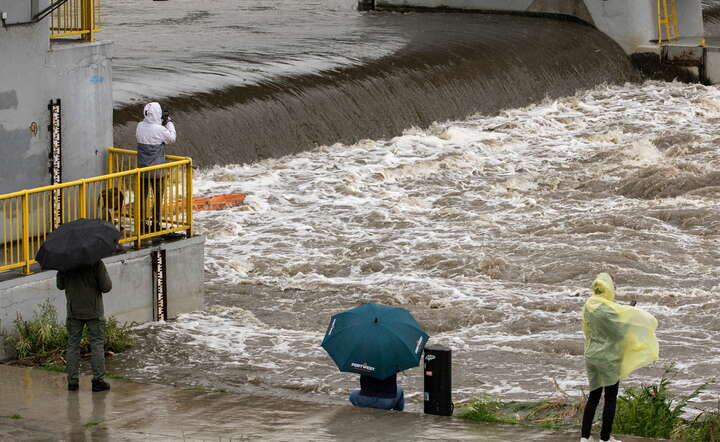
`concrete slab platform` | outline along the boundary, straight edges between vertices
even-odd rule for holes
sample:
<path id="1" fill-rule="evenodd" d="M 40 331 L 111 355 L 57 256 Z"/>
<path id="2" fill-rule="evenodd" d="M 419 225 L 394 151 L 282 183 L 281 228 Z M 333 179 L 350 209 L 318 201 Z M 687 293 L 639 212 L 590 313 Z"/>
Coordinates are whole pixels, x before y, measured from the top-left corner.
<path id="1" fill-rule="evenodd" d="M 711 37 L 700 36 L 696 37 L 681 37 L 677 40 L 673 40 L 667 43 L 668 46 L 677 47 L 696 47 L 700 46 L 703 40 L 705 41 L 705 47 L 712 48 L 720 48 L 720 37 Z"/>
<path id="2" fill-rule="evenodd" d="M 167 301 L 165 306 L 169 318 L 202 308 L 204 296 L 204 235 L 170 241 L 159 241 L 139 250 L 131 250 L 103 259 L 113 283 L 113 289 L 103 296 L 106 317 L 114 316 L 119 322 L 135 322 L 140 323 L 152 321 L 156 304 L 154 297 L 157 287 L 154 279 L 151 252 L 164 249 L 166 256 L 166 277 Z M 55 307 L 59 319 L 62 323 L 66 315 L 66 299 L 64 293 L 56 289 L 56 271 L 42 271 L 28 276 L 18 276 L 0 281 L 0 331 L 11 335 L 14 331 L 14 322 L 18 315 L 25 319 L 33 318 L 41 304 L 48 301 Z M 0 351 L 0 361 L 4 359 Z"/>
<path id="3" fill-rule="evenodd" d="M 81 378 L 80 392 L 67 392 L 65 375 L 36 369 L 0 365 L 0 441 L 49 441 L 70 440 L 115 441 L 158 441 L 309 440 L 392 440 L 397 441 L 424 440 L 540 441 L 567 442 L 579 440 L 577 433 L 561 433 L 523 426 L 474 423 L 458 419 L 403 412 L 389 412 L 344 406 L 337 406 L 227 393 L 184 390 L 162 385 L 141 384 L 120 380 L 111 380 L 112 391 L 91 394 L 89 378 Z M 649 439 L 624 437 L 625 442 L 641 442 Z"/>

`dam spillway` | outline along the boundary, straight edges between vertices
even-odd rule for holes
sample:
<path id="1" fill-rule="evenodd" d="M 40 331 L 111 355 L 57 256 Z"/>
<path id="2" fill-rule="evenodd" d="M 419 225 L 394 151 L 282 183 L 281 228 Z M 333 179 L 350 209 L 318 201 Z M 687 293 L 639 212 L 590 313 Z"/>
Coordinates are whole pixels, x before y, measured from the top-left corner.
<path id="1" fill-rule="evenodd" d="M 434 121 L 461 118 L 474 113 L 493 114 L 504 108 L 521 106 L 549 97 L 559 97 L 603 83 L 621 83 L 639 78 L 620 46 L 591 26 L 568 21 L 514 16 L 462 14 L 380 14 L 355 17 L 351 21 L 369 35 L 366 44 L 379 48 L 363 59 L 356 58 L 342 65 L 310 73 L 267 75 L 245 85 L 224 84 L 214 89 L 171 96 L 162 101 L 172 110 L 179 127 L 186 128 L 173 149 L 189 154 L 201 165 L 252 162 L 262 158 L 275 157 L 334 142 L 352 143 L 364 138 L 377 139 L 396 135 L 409 126 L 425 127 Z M 115 140 L 118 145 L 133 145 L 135 120 L 141 106 L 126 103 L 115 106 Z M 175 70 L 193 77 L 194 65 L 176 60 L 168 62 L 169 72 L 151 80 L 142 92 L 149 95 L 153 83 L 175 78 Z M 115 80 L 121 91 L 123 80 L 131 73 L 122 68 Z M 226 61 L 219 54 L 212 65 L 216 69 Z M 372 32 L 381 29 L 382 34 L 373 36 Z"/>

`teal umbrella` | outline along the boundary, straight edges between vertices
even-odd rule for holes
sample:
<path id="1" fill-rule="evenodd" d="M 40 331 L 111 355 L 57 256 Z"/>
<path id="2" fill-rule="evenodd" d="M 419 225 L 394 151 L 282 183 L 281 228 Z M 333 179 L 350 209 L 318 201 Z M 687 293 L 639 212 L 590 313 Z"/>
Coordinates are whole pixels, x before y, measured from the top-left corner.
<path id="1" fill-rule="evenodd" d="M 378 379 L 384 379 L 396 373 L 418 365 L 425 345 L 429 336 L 406 309 L 372 303 L 368 303 L 336 315 L 332 317 L 321 346 L 326 350 L 341 371 L 368 375 Z"/>

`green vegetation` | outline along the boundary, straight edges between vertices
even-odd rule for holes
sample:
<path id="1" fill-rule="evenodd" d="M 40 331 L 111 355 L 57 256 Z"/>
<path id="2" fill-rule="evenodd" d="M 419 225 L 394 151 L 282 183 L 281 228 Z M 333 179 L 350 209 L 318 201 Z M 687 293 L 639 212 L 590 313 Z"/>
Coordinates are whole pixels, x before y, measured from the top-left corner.
<path id="1" fill-rule="evenodd" d="M 718 401 L 717 409 L 705 411 L 689 422 L 685 422 L 675 429 L 674 433 L 674 437 L 683 440 L 694 442 L 720 442 L 720 401 Z"/>
<path id="2" fill-rule="evenodd" d="M 32 321 L 24 321 L 19 314 L 15 322 L 15 325 L 18 336 L 15 342 L 15 348 L 19 359 L 24 360 L 33 359 L 44 362 L 48 362 L 60 359 L 63 351 L 67 342 L 67 332 L 65 328 L 57 324 L 57 316 L 55 308 L 47 301 L 40 306 L 40 311 Z"/>
<path id="3" fill-rule="evenodd" d="M 47 371 L 54 372 L 64 373 L 66 372 L 66 368 L 64 365 L 58 364 L 54 362 L 50 362 L 40 366 L 39 368 Z"/>
<path id="4" fill-rule="evenodd" d="M 22 419 L 24 418 L 22 416 L 18 414 L 13 414 L 15 415 L 7 416 L 0 416 L 5 418 L 17 420 Z"/>
<path id="5" fill-rule="evenodd" d="M 675 430 L 683 423 L 681 418 L 689 401 L 697 397 L 708 384 L 703 384 L 687 396 L 676 397 L 667 390 L 671 382 L 668 376 L 670 372 L 666 371 L 657 385 L 643 385 L 638 388 L 631 387 L 625 389 L 618 399 L 616 416 L 613 429 L 615 433 L 667 439 L 672 437 Z"/>
<path id="6" fill-rule="evenodd" d="M 716 409 L 706 410 L 690 420 L 684 418 L 689 402 L 697 397 L 709 384 L 703 384 L 688 395 L 676 395 L 670 392 L 672 370 L 668 368 L 657 384 L 626 388 L 619 397 L 613 433 L 645 437 L 675 439 L 691 442 L 720 442 L 720 399 Z M 525 403 L 498 400 L 489 396 L 482 397 L 463 405 L 458 414 L 464 418 L 476 421 L 512 424 L 535 425 L 548 429 L 557 430 L 577 429 L 581 422 L 587 396 L 572 397 L 561 391 L 561 396 L 555 400 Z"/>
<path id="7" fill-rule="evenodd" d="M 133 344 L 130 329 L 131 325 L 126 323 L 120 324 L 118 322 L 113 316 L 106 319 L 105 342 L 105 350 L 115 353 L 120 353 L 130 348 Z M 89 344 L 87 335 L 84 333 L 83 338 L 87 345 L 87 350 L 89 353 Z"/>
<path id="8" fill-rule="evenodd" d="M 474 400 L 463 406 L 459 413 L 461 417 L 476 421 L 512 424 L 538 425 L 544 428 L 556 430 L 571 428 L 578 425 L 579 410 L 582 406 L 583 398 L 574 399 L 564 394 L 561 398 L 553 400 L 523 403 L 519 402 L 504 402 L 488 396 Z"/>
<path id="9" fill-rule="evenodd" d="M 90 421 L 82 425 L 86 428 L 90 428 L 90 427 L 98 425 L 102 423 L 104 421 Z"/>
<path id="10" fill-rule="evenodd" d="M 55 370 L 59 367 L 64 365 L 63 355 L 65 351 L 68 337 L 66 327 L 58 323 L 56 309 L 47 301 L 40 305 L 40 311 L 36 313 L 35 319 L 25 321 L 19 315 L 15 322 L 17 336 L 14 340 L 18 358 L 22 362 L 45 366 L 46 369 Z M 132 337 L 129 329 L 131 325 L 125 324 L 121 325 L 112 317 L 106 321 L 106 333 L 105 350 L 112 352 L 121 352 L 129 348 L 132 344 Z M 85 329 L 80 344 L 82 354 L 90 351 L 87 329 Z"/>
<path id="11" fill-rule="evenodd" d="M 475 400 L 471 402 L 461 410 L 460 416 L 467 419 L 476 421 L 500 423 L 515 424 L 519 423 L 519 421 L 515 419 L 507 417 L 503 415 L 504 404 L 500 401 L 487 396 Z"/>

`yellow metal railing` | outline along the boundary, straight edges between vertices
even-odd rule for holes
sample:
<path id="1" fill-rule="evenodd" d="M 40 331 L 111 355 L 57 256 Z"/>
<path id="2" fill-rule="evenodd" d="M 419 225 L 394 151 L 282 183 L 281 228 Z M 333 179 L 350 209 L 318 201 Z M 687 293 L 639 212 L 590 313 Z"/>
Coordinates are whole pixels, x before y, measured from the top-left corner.
<path id="1" fill-rule="evenodd" d="M 675 0 L 661 0 L 657 0 L 658 34 L 658 44 L 662 45 L 663 41 L 678 40 L 679 36 L 677 21 L 677 12 Z M 663 25 L 665 25 L 665 38 L 663 38 Z M 670 2 L 670 8 L 668 8 L 668 1 Z"/>
<path id="2" fill-rule="evenodd" d="M 142 240 L 175 232 L 185 231 L 188 237 L 192 235 L 192 159 L 184 157 L 168 156 L 169 163 L 137 169 L 130 160 L 137 155 L 134 151 L 110 148 L 108 154 L 109 174 L 96 177 L 0 195 L 0 217 L 2 240 L 0 244 L 0 271 L 23 267 L 23 273 L 29 274 L 31 265 L 35 263 L 34 256 L 47 235 L 62 223 L 82 218 L 103 219 L 115 225 L 121 232 L 120 244 L 134 242 L 136 247 L 140 249 Z M 55 219 L 56 214 L 60 214 L 60 220 Z"/>
<path id="3" fill-rule="evenodd" d="M 100 0 L 67 0 L 56 8 L 50 15 L 50 38 L 58 38 L 70 36 L 81 36 L 84 41 L 94 41 L 94 33 L 102 31 L 99 27 L 101 24 L 101 7 Z M 62 0 L 54 0 L 53 3 L 61 3 Z"/>

